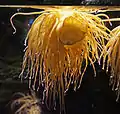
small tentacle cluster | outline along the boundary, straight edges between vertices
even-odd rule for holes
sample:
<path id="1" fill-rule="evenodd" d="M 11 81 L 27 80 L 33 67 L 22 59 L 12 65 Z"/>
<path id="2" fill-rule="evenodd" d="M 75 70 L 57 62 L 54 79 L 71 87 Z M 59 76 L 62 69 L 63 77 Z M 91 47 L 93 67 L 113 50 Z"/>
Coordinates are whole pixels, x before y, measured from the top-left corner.
<path id="1" fill-rule="evenodd" d="M 41 114 L 41 110 L 39 104 L 38 106 L 39 101 L 36 97 L 34 92 L 33 91 L 32 95 L 28 95 L 30 94 L 26 95 L 22 93 L 17 93 L 13 96 L 21 96 L 21 97 L 16 99 L 11 102 L 11 108 L 12 112 L 15 112 L 15 114 Z"/>
<path id="2" fill-rule="evenodd" d="M 99 59 L 99 54 L 102 50 L 105 45 L 105 40 L 109 40 L 110 36 L 111 37 L 109 33 L 111 32 L 104 24 L 102 20 L 99 16 L 103 16 L 109 18 L 104 14 L 96 15 L 88 13 L 75 10 L 64 10 L 56 9 L 58 10 L 50 11 L 45 11 L 38 16 L 32 25 L 29 31 L 26 39 L 27 43 L 27 46 L 25 52 L 23 63 L 22 71 L 20 76 L 24 76 L 24 73 L 27 68 L 27 73 L 26 77 L 30 78 L 29 79 L 29 85 L 30 89 L 32 85 L 33 89 L 39 89 L 41 83 L 44 87 L 43 98 L 47 103 L 49 108 L 50 107 L 52 102 L 55 107 L 55 104 L 56 98 L 59 98 L 61 110 L 64 105 L 64 93 L 68 90 L 71 83 L 74 85 L 74 90 L 75 90 L 80 87 L 81 82 L 86 69 L 89 62 L 92 64 L 95 74 L 95 71 L 94 62 Z"/>
<path id="3" fill-rule="evenodd" d="M 112 36 L 106 45 L 104 50 L 102 54 L 101 54 L 103 57 L 103 70 L 105 65 L 105 59 L 107 62 L 107 69 L 106 69 L 108 72 L 109 65 L 111 70 L 110 84 L 111 84 L 113 85 L 112 90 L 116 90 L 117 92 L 117 98 L 116 100 L 118 101 L 120 93 L 120 26 L 119 26 L 115 28 L 111 31 Z"/>

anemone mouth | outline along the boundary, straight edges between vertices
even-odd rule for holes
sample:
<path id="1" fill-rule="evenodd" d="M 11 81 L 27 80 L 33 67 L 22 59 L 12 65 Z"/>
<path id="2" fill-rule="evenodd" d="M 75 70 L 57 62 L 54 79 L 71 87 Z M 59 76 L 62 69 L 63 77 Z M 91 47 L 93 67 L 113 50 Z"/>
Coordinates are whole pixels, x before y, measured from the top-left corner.
<path id="1" fill-rule="evenodd" d="M 79 42 L 84 39 L 87 32 L 87 24 L 85 23 L 83 24 L 78 20 L 74 17 L 72 16 L 68 16 L 70 17 L 65 18 L 63 22 L 58 25 L 59 27 L 58 32 L 59 30 L 59 38 L 61 42 L 65 45 L 72 45 L 78 42 Z"/>
<path id="2" fill-rule="evenodd" d="M 80 31 L 78 27 L 75 27 L 74 25 L 72 26 L 67 26 L 63 27 L 60 31 L 60 35 L 59 38 L 60 36 L 60 41 L 65 45 L 72 45 L 76 43 L 81 41 L 81 40 L 85 38 L 85 32 Z"/>

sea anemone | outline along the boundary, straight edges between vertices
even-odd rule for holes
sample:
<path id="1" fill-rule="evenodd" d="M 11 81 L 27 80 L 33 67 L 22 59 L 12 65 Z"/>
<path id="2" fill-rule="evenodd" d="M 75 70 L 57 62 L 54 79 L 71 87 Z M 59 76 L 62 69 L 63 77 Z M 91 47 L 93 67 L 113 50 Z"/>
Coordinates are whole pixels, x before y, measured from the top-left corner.
<path id="1" fill-rule="evenodd" d="M 112 36 L 106 45 L 101 55 L 101 58 L 103 55 L 103 70 L 105 66 L 106 61 L 107 62 L 107 66 L 106 70 L 108 71 L 109 67 L 110 67 L 111 74 L 110 79 L 110 84 L 112 84 L 113 85 L 112 90 L 116 90 L 117 92 L 117 98 L 116 100 L 118 101 L 120 93 L 120 26 L 119 26 L 115 28 L 114 28 L 111 33 L 113 37 Z"/>
<path id="2" fill-rule="evenodd" d="M 14 114 L 41 114 L 41 109 L 39 105 L 39 101 L 35 95 L 34 91 L 33 93 L 32 91 L 32 95 L 26 94 L 28 95 L 26 95 L 22 93 L 16 93 L 15 92 L 14 97 L 16 96 L 20 96 L 20 97 L 16 99 L 11 102 L 11 109 Z"/>
<path id="3" fill-rule="evenodd" d="M 82 11 L 79 11 L 74 9 L 70 10 L 66 9 L 55 9 L 57 10 L 52 10 L 40 12 L 40 15 L 36 18 L 29 31 L 26 40 L 27 46 L 25 50 L 25 55 L 24 55 L 22 71 L 20 76 L 24 76 L 24 73 L 27 68 L 27 73 L 26 77 L 30 78 L 29 79 L 29 88 L 33 87 L 33 89 L 39 89 L 41 83 L 44 87 L 43 98 L 47 103 L 49 108 L 51 102 L 55 105 L 56 98 L 59 98 L 61 110 L 64 106 L 64 94 L 69 88 L 71 84 L 71 82 L 74 86 L 74 90 L 75 90 L 80 87 L 82 79 L 87 67 L 88 63 L 90 62 L 93 67 L 94 73 L 96 73 L 94 65 L 94 62 L 99 59 L 99 54 L 102 50 L 105 45 L 105 40 L 107 40 L 112 36 L 108 33 L 112 32 L 104 25 L 104 23 L 100 17 L 101 16 L 105 17 L 109 19 L 107 15 L 103 14 L 97 14 L 97 15 Z M 27 15 L 32 14 L 37 14 L 35 13 L 28 13 Z M 24 13 L 17 13 L 19 14 L 23 14 L 25 15 Z"/>

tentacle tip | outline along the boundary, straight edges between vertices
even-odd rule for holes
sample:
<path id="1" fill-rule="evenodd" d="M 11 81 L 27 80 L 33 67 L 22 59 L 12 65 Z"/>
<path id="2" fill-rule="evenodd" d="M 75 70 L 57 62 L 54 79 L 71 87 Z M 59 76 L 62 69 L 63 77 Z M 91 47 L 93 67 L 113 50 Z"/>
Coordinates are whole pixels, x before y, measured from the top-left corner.
<path id="1" fill-rule="evenodd" d="M 22 78 L 23 74 L 21 72 L 18 77 L 20 80 Z"/>
<path id="2" fill-rule="evenodd" d="M 42 104 L 44 104 L 44 101 L 42 101 Z"/>
<path id="3" fill-rule="evenodd" d="M 64 93 L 65 95 L 67 93 L 68 89 L 66 89 Z"/>
<path id="4" fill-rule="evenodd" d="M 106 73 L 108 73 L 108 69 L 107 68 Z"/>
<path id="5" fill-rule="evenodd" d="M 81 85 L 80 85 L 76 88 L 79 89 L 80 89 Z"/>
<path id="6" fill-rule="evenodd" d="M 12 33 L 15 34 L 17 32 L 15 31 Z"/>
<path id="7" fill-rule="evenodd" d="M 24 43 L 24 46 L 26 46 L 26 43 Z"/>
<path id="8" fill-rule="evenodd" d="M 119 88 L 115 88 L 115 91 L 119 90 L 117 89 Z"/>
<path id="9" fill-rule="evenodd" d="M 116 102 L 119 102 L 119 95 L 116 99 Z"/>
<path id="10" fill-rule="evenodd" d="M 39 91 L 39 87 L 38 86 L 37 91 Z"/>
<path id="11" fill-rule="evenodd" d="M 111 22 L 110 21 L 110 26 L 113 26 Z"/>
<path id="12" fill-rule="evenodd" d="M 96 72 L 94 75 L 94 78 L 96 78 Z"/>
<path id="13" fill-rule="evenodd" d="M 113 78 L 112 74 L 110 77 L 111 78 Z"/>
<path id="14" fill-rule="evenodd" d="M 102 70 L 104 70 L 104 67 L 102 67 Z"/>
<path id="15" fill-rule="evenodd" d="M 114 88 L 112 88 L 112 91 L 114 91 Z"/>
<path id="16" fill-rule="evenodd" d="M 74 88 L 75 93 L 76 92 L 76 88 Z"/>
<path id="17" fill-rule="evenodd" d="M 98 63 L 100 66 L 101 64 L 100 59 L 99 58 Z"/>

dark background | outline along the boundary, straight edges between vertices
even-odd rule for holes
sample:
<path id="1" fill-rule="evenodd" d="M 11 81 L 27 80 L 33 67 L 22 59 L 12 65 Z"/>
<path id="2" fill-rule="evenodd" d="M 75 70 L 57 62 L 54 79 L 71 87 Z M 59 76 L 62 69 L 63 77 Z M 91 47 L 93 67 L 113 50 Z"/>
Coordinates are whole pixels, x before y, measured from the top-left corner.
<path id="1" fill-rule="evenodd" d="M 28 90 L 27 81 L 21 83 L 19 78 L 18 80 L 18 76 L 20 73 L 22 64 L 22 60 L 24 53 L 23 51 L 25 47 L 24 44 L 24 40 L 29 29 L 30 25 L 30 19 L 33 19 L 37 17 L 35 16 L 18 16 L 13 19 L 13 21 L 17 30 L 16 34 L 13 35 L 13 28 L 12 28 L 9 20 L 12 15 L 18 11 L 22 12 L 41 11 L 39 10 L 32 9 L 10 8 L 0 8 L 0 61 L 0 114 L 13 114 L 11 113 L 10 113 L 8 104 L 12 97 L 13 93 L 18 92 L 27 92 Z M 110 74 L 102 70 L 101 66 L 100 66 L 96 63 L 95 63 L 97 74 L 96 79 L 94 76 L 92 66 L 89 65 L 86 72 L 80 89 L 75 92 L 72 89 L 72 85 L 65 98 L 66 106 L 66 110 L 67 114 L 120 114 L 120 105 L 119 100 L 117 103 L 116 100 L 116 94 L 115 92 L 111 90 L 111 86 L 109 86 L 109 78 Z M 25 4 L 29 5 L 34 4 L 64 4 L 91 5 L 89 4 L 98 5 L 119 5 L 120 1 L 118 0 L 99 0 L 95 0 L 91 1 L 85 0 L 87 1 L 79 0 L 63 0 L 59 1 L 53 0 L 42 0 L 44 1 L 36 0 L 12 0 L 6 1 L 8 0 L 1 0 L 0 4 Z M 48 111 L 43 105 L 43 110 L 44 114 L 58 114 L 60 110 L 54 111 Z M 110 12 L 106 13 L 111 17 L 120 17 L 120 12 Z M 119 25 L 120 23 L 116 22 L 117 23 L 113 23 L 113 25 L 111 29 Z"/>
<path id="2" fill-rule="evenodd" d="M 51 5 L 56 4 L 69 4 L 74 5 L 72 4 L 79 5 L 91 5 L 89 4 L 96 5 L 120 5 L 120 1 L 118 0 L 0 0 L 0 4 L 6 4 L 4 5 L 9 4 L 18 4 L 16 5 L 20 4 L 18 5 L 23 4 L 29 5 L 32 4 L 36 5 L 37 3 L 37 5 L 40 4 L 53 4 Z"/>

